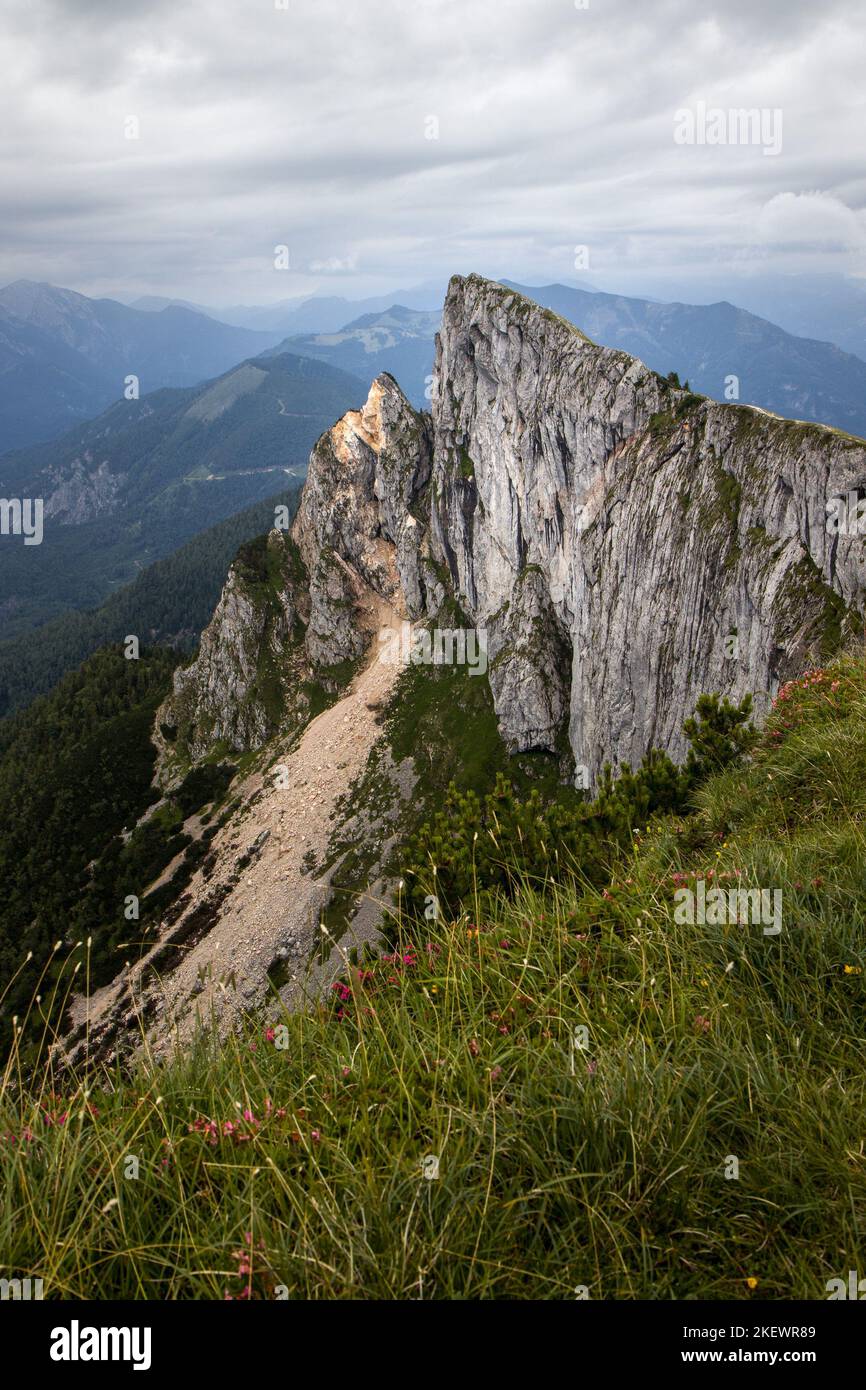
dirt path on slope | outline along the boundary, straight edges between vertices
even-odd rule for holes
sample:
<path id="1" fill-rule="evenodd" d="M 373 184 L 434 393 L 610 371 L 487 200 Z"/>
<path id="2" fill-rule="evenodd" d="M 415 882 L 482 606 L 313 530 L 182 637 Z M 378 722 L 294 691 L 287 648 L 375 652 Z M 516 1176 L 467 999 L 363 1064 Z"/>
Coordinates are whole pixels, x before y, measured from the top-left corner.
<path id="1" fill-rule="evenodd" d="M 241 1008 L 252 1008 L 268 997 L 268 972 L 278 955 L 301 975 L 320 936 L 318 917 L 330 894 L 326 883 L 311 875 L 303 861 L 324 862 L 338 802 L 363 769 L 380 732 L 378 707 L 389 699 L 402 668 L 400 663 L 381 661 L 379 643 L 374 636 L 370 660 L 341 699 L 309 723 L 295 747 L 287 746 L 264 773 L 255 773 L 232 792 L 242 800 L 242 808 L 212 841 L 213 869 L 206 880 L 200 868 L 191 881 L 183 913 L 163 930 L 154 948 L 125 975 L 91 996 L 89 1011 L 85 999 L 75 1000 L 74 1023 L 84 1024 L 88 1015 L 91 1032 L 122 1008 L 132 1042 L 141 1027 L 139 1015 L 147 1016 L 147 1033 L 156 1056 L 191 1040 L 201 1021 L 226 1034 Z M 400 632 L 402 618 L 388 605 L 378 599 L 377 628 Z M 166 955 L 166 944 L 188 932 L 187 942 L 171 949 L 183 955 L 176 966 Z M 149 964 L 166 970 L 154 990 Z M 141 1010 L 143 987 L 157 1004 Z M 194 926 L 198 918 L 205 924 L 204 935 Z"/>

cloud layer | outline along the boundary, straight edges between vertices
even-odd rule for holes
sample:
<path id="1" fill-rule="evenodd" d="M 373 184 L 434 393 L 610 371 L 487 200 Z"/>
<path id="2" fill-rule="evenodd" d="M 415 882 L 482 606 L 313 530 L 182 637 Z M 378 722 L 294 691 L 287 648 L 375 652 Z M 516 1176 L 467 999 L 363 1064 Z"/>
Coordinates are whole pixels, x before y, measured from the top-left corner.
<path id="1" fill-rule="evenodd" d="M 111 0 L 11 0 L 4 13 L 5 82 L 0 101 L 4 213 L 0 244 L 0 283 L 21 276 L 67 284 L 89 293 L 168 293 L 210 303 L 267 302 L 314 290 L 355 295 L 469 270 L 526 279 L 580 279 L 635 290 L 669 281 L 700 288 L 724 268 L 829 269 L 866 276 L 863 63 L 866 11 L 847 0 L 728 0 L 703 6 L 682 0 L 490 0 L 271 0 L 139 0 L 126 8 Z M 675 113 L 701 104 L 720 110 L 779 108 L 785 121 L 782 151 L 769 159 L 757 145 L 676 144 Z M 277 246 L 288 246 L 289 269 L 275 268 Z"/>

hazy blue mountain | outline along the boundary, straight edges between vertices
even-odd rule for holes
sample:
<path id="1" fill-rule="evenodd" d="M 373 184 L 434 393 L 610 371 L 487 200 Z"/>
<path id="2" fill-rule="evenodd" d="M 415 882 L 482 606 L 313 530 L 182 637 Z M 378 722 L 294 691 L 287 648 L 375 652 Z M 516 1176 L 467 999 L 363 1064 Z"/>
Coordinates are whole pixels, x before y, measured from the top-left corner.
<path id="1" fill-rule="evenodd" d="M 313 295 L 286 299 L 270 305 L 204 307 L 197 305 L 186 306 L 226 323 L 278 335 L 281 339 L 299 335 L 337 332 L 345 325 L 363 315 L 383 312 L 396 303 L 418 310 L 438 311 L 444 298 L 448 280 L 428 281 L 410 288 L 355 300 L 340 296 Z M 133 302 L 135 308 L 156 309 L 180 302 L 149 296 Z"/>
<path id="2" fill-rule="evenodd" d="M 51 333 L 10 314 L 0 304 L 0 451 L 56 436 L 75 420 L 90 418 L 106 405 L 106 383 L 103 371 L 64 342 L 53 337 Z"/>
<path id="3" fill-rule="evenodd" d="M 0 290 L 0 452 L 54 437 L 75 422 L 89 418 L 123 396 L 126 376 L 138 376 L 141 395 L 164 386 L 189 386 L 215 376 L 273 344 L 278 335 L 230 326 L 178 305 L 149 314 L 108 299 L 91 299 L 72 291 L 22 279 Z"/>
<path id="4" fill-rule="evenodd" d="M 128 307 L 145 312 L 160 312 L 164 309 L 177 307 L 186 309 L 213 319 L 218 319 L 219 315 L 214 310 L 190 301 L 183 299 L 152 295 L 139 297 L 129 302 Z"/>
<path id="5" fill-rule="evenodd" d="M 728 299 L 752 313 L 769 320 L 794 335 L 829 342 L 866 360 L 866 279 L 833 271 L 807 272 L 774 271 L 767 263 L 759 269 L 742 267 L 732 270 L 723 265 L 713 274 L 702 273 L 698 287 L 690 280 L 667 279 L 658 284 L 650 272 L 645 279 L 633 282 L 634 290 L 641 299 L 709 303 Z M 622 286 L 609 284 L 600 287 L 613 294 L 632 294 L 632 284 Z M 579 289 L 598 288 L 580 281 Z"/>
<path id="6" fill-rule="evenodd" d="M 288 350 L 332 364 L 370 381 L 382 371 L 387 371 L 396 378 L 413 405 L 421 409 L 429 404 L 425 394 L 427 379 L 432 371 L 433 339 L 441 321 L 441 312 L 417 310 L 394 304 L 381 312 L 368 312 L 347 324 L 337 332 L 288 337 L 274 352 Z"/>
<path id="7" fill-rule="evenodd" d="M 628 351 L 665 376 L 673 369 L 697 391 L 724 401 L 726 377 L 737 375 L 741 402 L 757 405 L 791 418 L 828 423 L 861 436 L 866 435 L 866 362 L 830 343 L 795 336 L 768 321 L 724 301 L 707 306 L 659 302 L 576 289 L 556 284 L 535 288 L 502 282 L 572 322 L 599 344 Z"/>
<path id="8" fill-rule="evenodd" d="M 755 312 L 771 319 L 794 334 L 826 340 L 866 360 L 866 281 L 834 274 L 811 276 L 763 276 L 757 281 L 738 286 L 737 298 Z"/>
<path id="9" fill-rule="evenodd" d="M 67 610 L 96 606 L 116 587 L 202 530 L 285 487 L 291 478 L 303 478 L 312 444 L 347 410 L 362 405 L 368 385 L 324 363 L 286 354 L 242 364 L 216 380 L 194 388 L 160 390 L 133 402 L 120 401 L 96 419 L 53 441 L 0 457 L 0 496 L 44 499 L 45 533 L 42 545 L 25 545 L 21 536 L 0 537 L 0 637 L 11 637 Z"/>

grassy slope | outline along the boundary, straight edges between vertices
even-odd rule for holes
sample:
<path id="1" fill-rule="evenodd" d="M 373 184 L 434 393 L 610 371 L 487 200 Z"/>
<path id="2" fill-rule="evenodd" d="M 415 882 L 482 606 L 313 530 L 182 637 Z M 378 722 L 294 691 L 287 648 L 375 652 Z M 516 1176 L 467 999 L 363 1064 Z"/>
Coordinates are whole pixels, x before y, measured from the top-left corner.
<path id="1" fill-rule="evenodd" d="M 535 786 L 548 798 L 576 806 L 582 798 L 561 781 L 568 773 L 557 758 L 542 751 L 510 757 L 500 736 L 488 680 L 470 674 L 466 667 L 455 664 L 437 668 L 412 664 L 401 674 L 395 695 L 384 715 L 383 735 L 359 780 L 346 791 L 341 822 L 334 825 L 327 858 L 317 871 L 337 865 L 329 881 L 333 896 L 323 916 L 338 940 L 346 929 L 353 905 L 368 885 L 372 867 L 380 860 L 384 834 L 395 834 L 403 844 L 439 805 L 452 781 L 462 791 L 473 791 L 481 795 L 491 790 L 500 771 L 523 797 Z M 411 759 L 415 780 L 410 799 L 403 802 L 381 776 L 381 758 L 386 751 L 395 765 Z M 360 836 L 351 818 L 358 809 L 370 809 L 383 818 L 376 837 Z M 387 876 L 398 877 L 402 868 L 396 850 L 385 856 Z"/>
<path id="2" fill-rule="evenodd" d="M 535 885 L 489 920 L 438 923 L 404 946 L 408 961 L 380 961 L 354 990 L 341 1021 L 332 1007 L 286 1021 L 285 1050 L 256 1030 L 219 1051 L 203 1044 L 167 1068 L 147 1068 L 112 1091 L 16 1097 L 13 1065 L 0 1105 L 4 1180 L 0 1225 L 1 1272 L 43 1276 L 47 1296 L 225 1297 L 244 1294 L 326 1297 L 571 1297 L 584 1285 L 592 1298 L 826 1298 L 825 1282 L 855 1267 L 866 1196 L 865 1152 L 863 815 L 866 810 L 866 670 L 850 659 L 799 686 L 781 701 L 750 768 L 718 776 L 704 788 L 694 816 L 650 825 L 601 895 Z M 672 916 L 677 874 L 711 875 L 784 891 L 783 934 L 764 938 L 759 927 L 678 926 Z M 426 1182 L 420 1165 L 426 1155 L 439 1156 L 439 1177 Z M 585 1050 L 569 1050 L 579 1026 L 588 1029 Z M 123 1176 L 131 1154 L 141 1162 L 138 1179 Z M 730 1154 L 739 1160 L 739 1179 L 724 1177 Z"/>

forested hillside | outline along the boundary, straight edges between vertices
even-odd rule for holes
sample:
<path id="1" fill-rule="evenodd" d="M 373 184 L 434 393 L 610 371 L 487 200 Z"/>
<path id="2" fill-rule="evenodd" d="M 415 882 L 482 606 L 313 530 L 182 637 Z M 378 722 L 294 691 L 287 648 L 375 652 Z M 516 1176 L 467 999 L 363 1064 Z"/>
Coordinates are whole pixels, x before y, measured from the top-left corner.
<path id="1" fill-rule="evenodd" d="M 155 755 L 150 736 L 154 712 L 167 690 L 177 657 L 166 649 L 143 649 L 139 660 L 126 660 L 120 646 L 99 651 L 79 670 L 65 677 L 54 692 L 0 727 L 0 880 L 4 884 L 0 911 L 0 978 L 5 983 L 0 1022 L 3 1040 L 8 1041 L 12 1016 L 24 1013 L 35 991 L 42 990 L 42 1013 L 56 1015 L 62 1001 L 54 996 L 57 968 L 92 931 L 97 933 L 106 912 L 117 926 L 123 922 L 124 875 L 119 858 L 124 849 L 120 836 L 157 797 L 151 786 Z M 109 942 L 97 934 L 93 955 L 94 967 L 107 957 Z M 99 870 L 110 859 L 114 871 L 103 879 Z"/>
<path id="2" fill-rule="evenodd" d="M 171 645 L 186 653 L 194 647 L 217 602 L 230 563 L 242 543 L 268 530 L 274 523 L 276 506 L 286 506 L 293 516 L 297 501 L 297 486 L 251 506 L 193 538 L 174 553 L 156 562 L 94 610 L 69 612 L 33 631 L 0 643 L 0 717 L 25 705 L 36 695 L 47 693 L 64 673 L 72 669 L 103 644 L 122 641 L 129 634 L 136 634 L 141 642 Z"/>
<path id="3" fill-rule="evenodd" d="M 145 567 L 164 557 L 197 534 L 304 476 L 310 451 L 317 438 L 345 411 L 361 404 L 365 387 L 359 380 L 329 365 L 287 354 L 243 365 L 198 389 L 157 391 L 136 401 L 120 402 L 102 415 L 51 443 L 0 457 L 0 495 L 44 499 L 45 531 L 42 545 L 25 546 L 17 536 L 2 537 L 0 549 L 0 638 L 11 638 L 69 610 L 96 606 Z"/>

